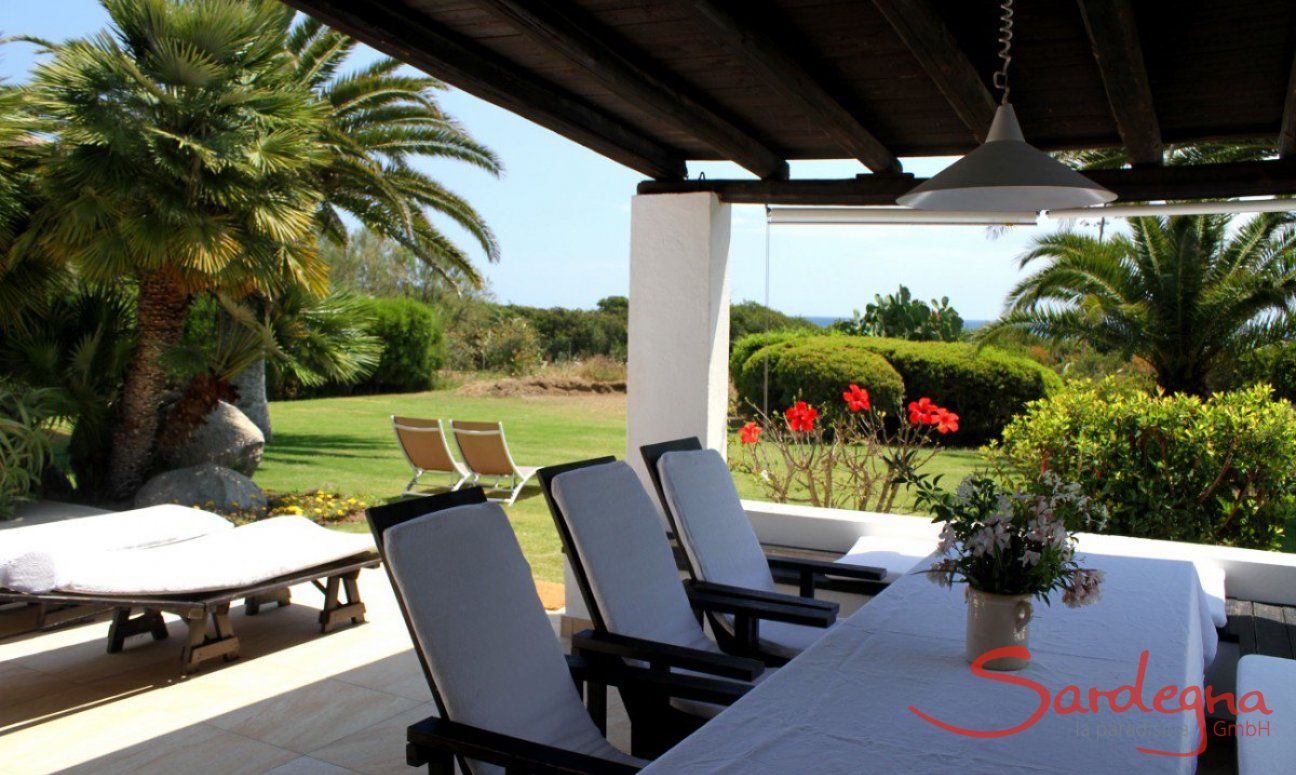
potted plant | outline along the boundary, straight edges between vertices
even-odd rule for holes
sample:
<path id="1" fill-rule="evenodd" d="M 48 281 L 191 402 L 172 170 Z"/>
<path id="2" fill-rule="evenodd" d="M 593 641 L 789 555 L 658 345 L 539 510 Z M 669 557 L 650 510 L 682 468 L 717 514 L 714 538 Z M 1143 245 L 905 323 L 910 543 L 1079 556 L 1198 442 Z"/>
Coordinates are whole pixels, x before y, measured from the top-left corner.
<path id="1" fill-rule="evenodd" d="M 1074 530 L 1091 527 L 1100 528 L 1108 516 L 1104 507 L 1080 493 L 1078 485 L 1066 483 L 1052 473 L 1024 491 L 1007 486 L 984 474 L 967 476 L 954 494 L 939 488 L 935 479 L 919 478 L 912 481 L 917 502 L 935 514 L 934 521 L 944 523 L 938 548 L 941 558 L 926 571 L 934 582 L 949 588 L 956 582 L 967 582 L 967 658 L 970 663 L 991 650 L 1007 646 L 1028 646 L 1033 597 L 1049 605 L 1051 593 L 1061 590 L 1064 604 L 1077 608 L 1099 600 L 1102 571 L 1083 568 L 1076 562 Z M 986 661 L 985 668 L 997 670 L 1021 670 L 1028 664 L 1028 659 L 1005 657 Z"/>

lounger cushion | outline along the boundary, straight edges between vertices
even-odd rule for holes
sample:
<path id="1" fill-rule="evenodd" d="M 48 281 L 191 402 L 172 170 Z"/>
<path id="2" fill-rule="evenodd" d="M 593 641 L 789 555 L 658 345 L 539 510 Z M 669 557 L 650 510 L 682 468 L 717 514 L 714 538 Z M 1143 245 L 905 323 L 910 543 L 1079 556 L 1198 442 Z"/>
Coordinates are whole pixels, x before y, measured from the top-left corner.
<path id="1" fill-rule="evenodd" d="M 494 503 L 455 507 L 397 525 L 385 531 L 384 542 L 389 569 L 405 603 L 418 646 L 425 657 L 449 719 L 504 734 L 620 762 L 644 764 L 610 746 L 593 723 L 574 686 L 561 647 L 538 598 L 531 573 L 503 510 Z M 474 773 L 503 771 L 479 762 L 471 762 Z"/>
<path id="2" fill-rule="evenodd" d="M 1193 560 L 1205 596 L 1205 600 L 1213 623 L 1216 628 L 1223 628 L 1227 626 L 1226 600 L 1226 573 L 1218 564 L 1204 560 Z"/>
<path id="3" fill-rule="evenodd" d="M 299 516 L 278 517 L 177 542 L 143 548 L 104 550 L 82 547 L 29 552 L 11 563 L 8 584 L 16 591 L 38 594 L 55 590 L 104 596 L 140 595 L 160 596 L 240 588 L 371 551 L 373 544 L 369 536 L 332 531 Z"/>
<path id="4" fill-rule="evenodd" d="M 667 506 L 675 516 L 680 541 L 696 574 L 701 580 L 765 591 L 775 591 L 775 585 L 762 549 L 743 507 L 727 465 L 717 450 L 708 449 L 693 451 L 676 451 L 663 454 L 657 464 Z"/>
<path id="5" fill-rule="evenodd" d="M 835 562 L 851 565 L 884 568 L 887 572 L 885 582 L 890 583 L 913 570 L 920 562 L 937 550 L 937 541 L 915 537 L 880 535 L 871 535 L 859 538 L 849 551 Z"/>
<path id="6" fill-rule="evenodd" d="M 1247 655 L 1239 661 L 1237 676 L 1237 695 L 1239 699 L 1248 692 L 1258 691 L 1262 694 L 1266 707 L 1273 712 L 1269 716 L 1258 712 L 1241 713 L 1238 718 L 1239 726 L 1250 722 L 1254 725 L 1267 723 L 1269 727 L 1262 732 L 1253 727 L 1254 734 L 1247 734 L 1248 729 L 1243 725 L 1236 736 L 1238 759 L 1238 772 L 1242 775 L 1261 775 L 1269 773 L 1291 772 L 1296 759 L 1296 734 L 1291 733 L 1296 726 L 1296 661 L 1259 655 Z"/>
<path id="7" fill-rule="evenodd" d="M 0 587 L 15 589 L 9 579 L 14 560 L 34 552 L 45 553 L 92 550 L 99 551 L 144 548 L 166 544 L 233 529 L 233 523 L 214 513 L 183 506 L 167 504 L 33 525 L 0 528 Z"/>
<path id="8" fill-rule="evenodd" d="M 565 472 L 552 479 L 552 494 L 570 530 L 578 557 L 591 584 L 593 596 L 609 632 L 714 652 L 719 650 L 705 634 L 695 617 L 685 592 L 659 515 L 636 474 L 625 462 L 619 461 Z"/>

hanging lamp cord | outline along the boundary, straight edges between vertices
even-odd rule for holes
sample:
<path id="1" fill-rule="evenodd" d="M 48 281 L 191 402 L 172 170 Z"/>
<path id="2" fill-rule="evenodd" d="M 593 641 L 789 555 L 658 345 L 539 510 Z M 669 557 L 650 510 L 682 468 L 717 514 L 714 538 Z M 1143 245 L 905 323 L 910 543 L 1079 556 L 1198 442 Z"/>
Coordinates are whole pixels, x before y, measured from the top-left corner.
<path id="1" fill-rule="evenodd" d="M 1000 69 L 994 73 L 993 80 L 994 86 L 1002 92 L 1001 104 L 1007 105 L 1009 101 L 1008 69 L 1012 58 L 1011 53 L 1011 48 L 1013 33 L 1013 0 L 1003 0 L 1000 4 L 1001 12 L 998 41 L 1000 45 L 998 56 L 1002 61 Z"/>

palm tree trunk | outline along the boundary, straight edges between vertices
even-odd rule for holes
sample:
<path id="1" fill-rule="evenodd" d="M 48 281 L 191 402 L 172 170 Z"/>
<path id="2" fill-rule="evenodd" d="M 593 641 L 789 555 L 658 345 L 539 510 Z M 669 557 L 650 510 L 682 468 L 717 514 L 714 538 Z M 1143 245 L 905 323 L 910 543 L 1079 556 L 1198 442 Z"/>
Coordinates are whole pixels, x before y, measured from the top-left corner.
<path id="1" fill-rule="evenodd" d="M 235 405 L 260 429 L 267 443 L 271 442 L 271 425 L 268 404 L 266 382 L 266 360 L 262 358 L 238 374 L 233 381 L 239 395 Z"/>
<path id="2" fill-rule="evenodd" d="M 164 353 L 180 339 L 190 299 L 172 275 L 164 271 L 156 271 L 140 279 L 137 308 L 138 340 L 126 378 L 118 411 L 109 466 L 109 495 L 118 501 L 130 498 L 142 483 L 152 461 L 159 424 L 159 409 L 166 386 L 166 371 L 163 362 Z"/>

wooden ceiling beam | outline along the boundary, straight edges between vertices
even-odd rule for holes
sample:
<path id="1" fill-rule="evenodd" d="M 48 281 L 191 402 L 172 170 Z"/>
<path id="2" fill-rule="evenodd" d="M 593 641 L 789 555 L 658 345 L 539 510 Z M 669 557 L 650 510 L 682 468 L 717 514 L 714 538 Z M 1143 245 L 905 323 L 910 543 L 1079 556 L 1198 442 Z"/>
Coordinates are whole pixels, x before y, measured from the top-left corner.
<path id="1" fill-rule="evenodd" d="M 507 21 L 528 37 L 584 69 L 621 98 L 638 103 L 683 132 L 710 146 L 719 153 L 762 178 L 788 178 L 788 163 L 742 128 L 723 116 L 664 71 L 568 3 L 557 0 L 543 3 L 525 2 L 521 0 L 476 0 L 480 4 Z"/>
<path id="2" fill-rule="evenodd" d="M 1118 130 L 1133 165 L 1162 165 L 1164 147 L 1131 3 L 1127 0 L 1078 0 L 1086 28 Z"/>
<path id="3" fill-rule="evenodd" d="M 943 95 L 951 107 L 979 142 L 983 142 L 997 107 L 995 99 L 929 0 L 873 0 L 875 5 Z"/>
<path id="4" fill-rule="evenodd" d="M 752 23 L 749 11 L 737 12 L 728 0 L 680 0 L 696 9 L 711 26 L 725 45 L 786 98 L 795 103 L 803 114 L 816 122 L 825 133 L 846 152 L 877 173 L 896 173 L 902 171 L 898 158 L 878 140 L 841 101 L 826 89 L 819 78 L 809 72 L 803 64 L 769 33 Z"/>
<path id="5" fill-rule="evenodd" d="M 1284 99 L 1284 107 L 1278 141 L 1278 152 L 1281 159 L 1296 157 L 1296 58 L 1294 56 Z"/>
<path id="6" fill-rule="evenodd" d="M 1218 199 L 1248 196 L 1296 195 L 1296 159 L 1188 166 L 1139 167 L 1086 172 L 1087 177 L 1117 193 L 1120 202 Z M 906 174 L 868 174 L 846 179 L 769 181 L 712 179 L 673 181 L 645 181 L 637 187 L 640 194 L 711 192 L 718 194 L 723 201 L 739 204 L 761 204 L 845 206 L 894 205 L 896 198 L 925 180 Z"/>
<path id="7" fill-rule="evenodd" d="M 290 5 L 335 28 L 357 37 L 380 51 L 569 138 L 616 161 L 653 178 L 665 180 L 683 178 L 686 173 L 685 159 L 676 151 L 661 144 L 612 115 L 460 35 L 431 22 L 399 3 L 353 2 L 349 0 L 285 0 Z"/>

